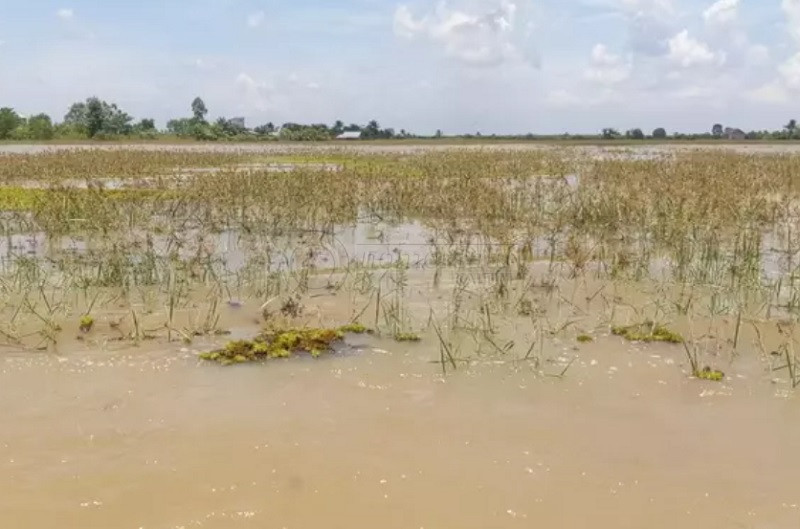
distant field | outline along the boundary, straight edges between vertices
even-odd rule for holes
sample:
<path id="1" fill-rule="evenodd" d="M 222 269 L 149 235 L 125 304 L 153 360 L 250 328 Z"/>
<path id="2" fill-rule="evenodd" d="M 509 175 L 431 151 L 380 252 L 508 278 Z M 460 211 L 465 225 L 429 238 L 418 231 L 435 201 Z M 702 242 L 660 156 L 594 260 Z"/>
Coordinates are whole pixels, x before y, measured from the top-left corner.
<path id="1" fill-rule="evenodd" d="M 549 149 L 560 147 L 608 150 L 628 149 L 657 151 L 720 150 L 747 153 L 800 153 L 800 142 L 772 141 L 744 141 L 740 142 L 720 141 L 641 141 L 627 140 L 611 141 L 589 140 L 546 140 L 524 141 L 482 139 L 478 140 L 443 139 L 439 140 L 397 140 L 306 142 L 203 142 L 174 140 L 107 142 L 88 141 L 70 142 L 48 142 L 30 143 L 0 142 L 0 153 L 34 153 L 52 150 L 77 149 L 94 149 L 113 150 L 118 149 L 141 150 L 180 150 L 194 152 L 262 152 L 277 153 L 289 151 L 321 151 L 338 150 L 372 153 L 422 152 L 455 149 L 492 149 L 518 151 Z"/>

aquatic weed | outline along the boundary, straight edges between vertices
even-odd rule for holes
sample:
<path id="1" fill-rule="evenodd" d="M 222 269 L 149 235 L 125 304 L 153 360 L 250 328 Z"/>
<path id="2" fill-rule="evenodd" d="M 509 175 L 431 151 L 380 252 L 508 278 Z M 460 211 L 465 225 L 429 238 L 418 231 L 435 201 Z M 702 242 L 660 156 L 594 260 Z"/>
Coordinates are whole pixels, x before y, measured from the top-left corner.
<path id="1" fill-rule="evenodd" d="M 679 334 L 662 325 L 651 322 L 643 322 L 645 323 L 626 326 L 614 326 L 611 330 L 614 335 L 619 336 L 629 341 L 648 342 L 664 342 L 678 344 L 685 342 L 683 337 Z"/>

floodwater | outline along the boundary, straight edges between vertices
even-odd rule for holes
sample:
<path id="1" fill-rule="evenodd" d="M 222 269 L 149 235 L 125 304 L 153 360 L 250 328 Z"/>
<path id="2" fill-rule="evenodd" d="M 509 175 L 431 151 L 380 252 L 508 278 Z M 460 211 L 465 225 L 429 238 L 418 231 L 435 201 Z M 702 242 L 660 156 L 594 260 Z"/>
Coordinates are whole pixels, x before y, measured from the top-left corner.
<path id="1" fill-rule="evenodd" d="M 777 390 L 756 377 L 737 377 L 721 385 L 688 379 L 675 364 L 681 351 L 669 346 L 633 347 L 608 337 L 585 348 L 564 380 L 537 376 L 525 363 L 485 362 L 443 378 L 426 345 L 399 345 L 366 338 L 346 356 L 226 368 L 202 364 L 176 349 L 103 357 L 92 355 L 70 358 L 5 356 L 0 362 L 0 527 L 19 528 L 310 528 L 518 528 L 539 527 L 647 528 L 706 527 L 791 528 L 800 524 L 800 487 L 796 486 L 800 457 L 800 407 L 796 396 Z"/>
<path id="2" fill-rule="evenodd" d="M 601 529 L 699 527 L 791 528 L 800 525 L 800 487 L 795 486 L 800 462 L 800 396 L 747 344 L 737 357 L 716 353 L 710 358 L 728 375 L 722 384 L 691 379 L 681 345 L 627 343 L 588 319 L 575 324 L 596 336 L 593 343 L 578 345 L 572 330 L 543 341 L 540 367 L 523 359 L 531 326 L 518 316 L 496 322 L 498 344 L 510 336 L 519 342 L 508 355 L 476 355 L 454 372 L 442 373 L 436 336 L 426 332 L 421 343 L 401 344 L 376 336 L 348 337 L 348 346 L 335 355 L 224 368 L 197 360 L 196 354 L 212 345 L 146 342 L 139 347 L 109 344 L 107 323 L 101 315 L 91 336 L 81 341 L 65 341 L 57 354 L 3 351 L 0 360 L 0 527 L 29 529 L 47 527 L 161 529 L 200 528 L 468 528 L 589 527 Z M 321 294 L 312 289 L 305 323 L 344 321 L 363 304 L 346 293 Z M 443 306 L 422 296 L 424 285 L 436 297 L 453 286 L 430 289 L 427 274 L 411 274 L 409 311 L 419 315 Z M 256 306 L 226 307 L 222 323 L 239 337 L 254 333 Z"/>
<path id="3" fill-rule="evenodd" d="M 57 352 L 41 353 L 0 346 L 0 528 L 33 529 L 56 527 L 85 529 L 298 528 L 466 529 L 552 527 L 607 529 L 741 528 L 778 529 L 800 527 L 800 393 L 791 390 L 785 373 L 770 369 L 780 361 L 756 350 L 754 332 L 745 328 L 737 355 L 724 344 L 702 357 L 728 375 L 722 383 L 693 380 L 681 345 L 630 343 L 609 335 L 599 299 L 582 304 L 598 286 L 586 284 L 584 292 L 563 286 L 574 295 L 550 310 L 553 327 L 574 319 L 575 325 L 542 341 L 537 363 L 522 359 L 533 335 L 531 319 L 512 315 L 497 320 L 496 344 L 517 343 L 505 354 L 468 354 L 457 371 L 443 374 L 437 337 L 428 330 L 419 344 L 400 344 L 380 336 L 348 337 L 348 346 L 317 361 L 303 358 L 224 368 L 197 360 L 197 353 L 224 342 L 225 337 L 201 339 L 190 345 L 158 339 L 135 346 L 112 338 L 130 330 L 130 320 L 114 331 L 109 322 L 126 314 L 97 314 L 96 330 L 79 341 L 63 331 Z M 354 261 L 383 266 L 404 255 L 411 263 L 408 311 L 420 325 L 434 308 L 442 319 L 453 291 L 453 283 L 431 288 L 431 270 L 413 270 L 415 263 L 429 263 L 429 232 L 421 225 L 392 227 L 360 222 L 324 249 L 322 268 Z M 305 299 L 307 324 L 342 324 L 366 305 L 346 292 L 326 294 L 326 277 Z M 239 338 L 255 334 L 259 304 L 246 300 L 223 308 L 221 325 Z M 42 236 L 33 234 L 0 241 L 1 254 L 43 256 L 55 249 Z M 213 244 L 235 270 L 241 250 L 236 234 L 226 234 Z M 158 307 L 144 318 L 143 328 L 163 327 L 165 307 Z M 84 240 L 56 241 L 59 251 L 85 251 Z M 715 322 L 719 342 L 725 344 L 735 322 Z M 594 343 L 577 344 L 578 331 L 593 335 Z M 180 319 L 202 318 L 190 308 L 181 310 Z M 75 318 L 61 323 L 64 329 L 75 329 Z"/>

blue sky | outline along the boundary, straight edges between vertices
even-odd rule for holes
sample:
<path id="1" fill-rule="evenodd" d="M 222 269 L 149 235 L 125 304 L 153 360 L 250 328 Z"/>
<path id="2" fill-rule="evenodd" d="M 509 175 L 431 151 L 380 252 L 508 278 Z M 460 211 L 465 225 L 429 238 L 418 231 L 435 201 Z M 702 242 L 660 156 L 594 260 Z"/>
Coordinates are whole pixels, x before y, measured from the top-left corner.
<path id="1" fill-rule="evenodd" d="M 416 131 L 524 133 L 595 132 L 604 127 L 705 131 L 715 122 L 747 129 L 776 128 L 800 114 L 800 45 L 800 0 L 196 0 L 192 1 L 0 0 L 0 106 L 11 106 L 25 114 L 44 111 L 60 119 L 71 102 L 93 95 L 115 102 L 137 117 L 154 117 L 162 126 L 168 118 L 188 115 L 191 100 L 199 95 L 205 100 L 212 116 L 246 116 L 249 125 L 271 122 L 363 122 L 376 118 L 382 125 Z"/>

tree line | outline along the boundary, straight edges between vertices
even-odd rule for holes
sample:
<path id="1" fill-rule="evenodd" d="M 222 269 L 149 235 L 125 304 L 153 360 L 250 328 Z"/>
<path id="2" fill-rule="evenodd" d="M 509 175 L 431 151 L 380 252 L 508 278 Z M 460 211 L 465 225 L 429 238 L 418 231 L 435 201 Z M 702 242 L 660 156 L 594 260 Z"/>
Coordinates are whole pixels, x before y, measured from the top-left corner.
<path id="1" fill-rule="evenodd" d="M 800 140 L 800 128 L 796 120 L 792 119 L 779 130 L 763 130 L 746 132 L 739 128 L 731 127 L 726 127 L 719 123 L 714 124 L 709 133 L 687 133 L 675 132 L 670 136 L 664 128 L 655 128 L 648 137 L 640 128 L 629 129 L 624 134 L 614 128 L 603 128 L 599 136 L 602 140 L 616 140 L 620 139 L 637 140 L 653 139 L 660 140 L 672 139 L 679 140 L 718 140 L 722 139 L 737 140 Z"/>
<path id="2" fill-rule="evenodd" d="M 250 129 L 245 126 L 243 120 L 220 117 L 213 121 L 208 121 L 208 107 L 199 96 L 191 102 L 191 116 L 169 120 L 165 130 L 158 130 L 153 119 L 142 119 L 137 121 L 115 104 L 104 101 L 96 97 L 90 97 L 86 101 L 74 103 L 68 110 L 61 122 L 57 123 L 45 113 L 25 118 L 9 107 L 0 108 L 0 140 L 100 139 L 127 137 L 146 139 L 156 139 L 163 136 L 174 136 L 204 141 L 229 140 L 259 140 L 320 141 L 333 139 L 345 133 L 357 133 L 355 137 L 361 139 L 377 139 L 410 138 L 415 136 L 403 130 L 396 132 L 391 128 L 383 128 L 374 120 L 363 126 L 356 124 L 345 125 L 343 121 L 337 120 L 333 125 L 288 123 L 277 126 L 271 122 Z"/>
<path id="3" fill-rule="evenodd" d="M 333 125 L 321 124 L 303 124 L 290 122 L 279 125 L 268 123 L 251 128 L 246 127 L 243 120 L 220 117 L 213 121 L 207 120 L 208 109 L 201 97 L 196 97 L 190 104 L 191 116 L 169 120 L 164 130 L 158 130 L 153 119 L 142 119 L 138 121 L 116 105 L 94 97 L 72 104 L 61 122 L 56 123 L 45 113 L 24 117 L 9 107 L 0 108 L 0 140 L 102 139 L 123 138 L 156 139 L 160 137 L 176 137 L 207 141 L 232 140 L 250 141 L 271 140 L 294 141 L 323 141 L 337 138 L 344 134 L 351 139 L 388 139 L 425 138 L 402 130 L 398 132 L 391 128 L 382 128 L 375 119 L 363 126 L 338 120 Z M 703 140 L 707 139 L 754 140 L 800 140 L 800 126 L 793 118 L 780 129 L 744 132 L 740 129 L 714 124 L 709 133 L 691 134 L 676 132 L 669 135 L 665 128 L 656 128 L 648 135 L 640 128 L 629 129 L 623 133 L 614 128 L 603 128 L 599 135 L 533 135 L 482 135 L 478 133 L 455 136 L 462 139 L 555 140 L 559 139 L 574 140 L 646 140 Z M 437 130 L 434 138 L 444 137 L 442 130 Z"/>

